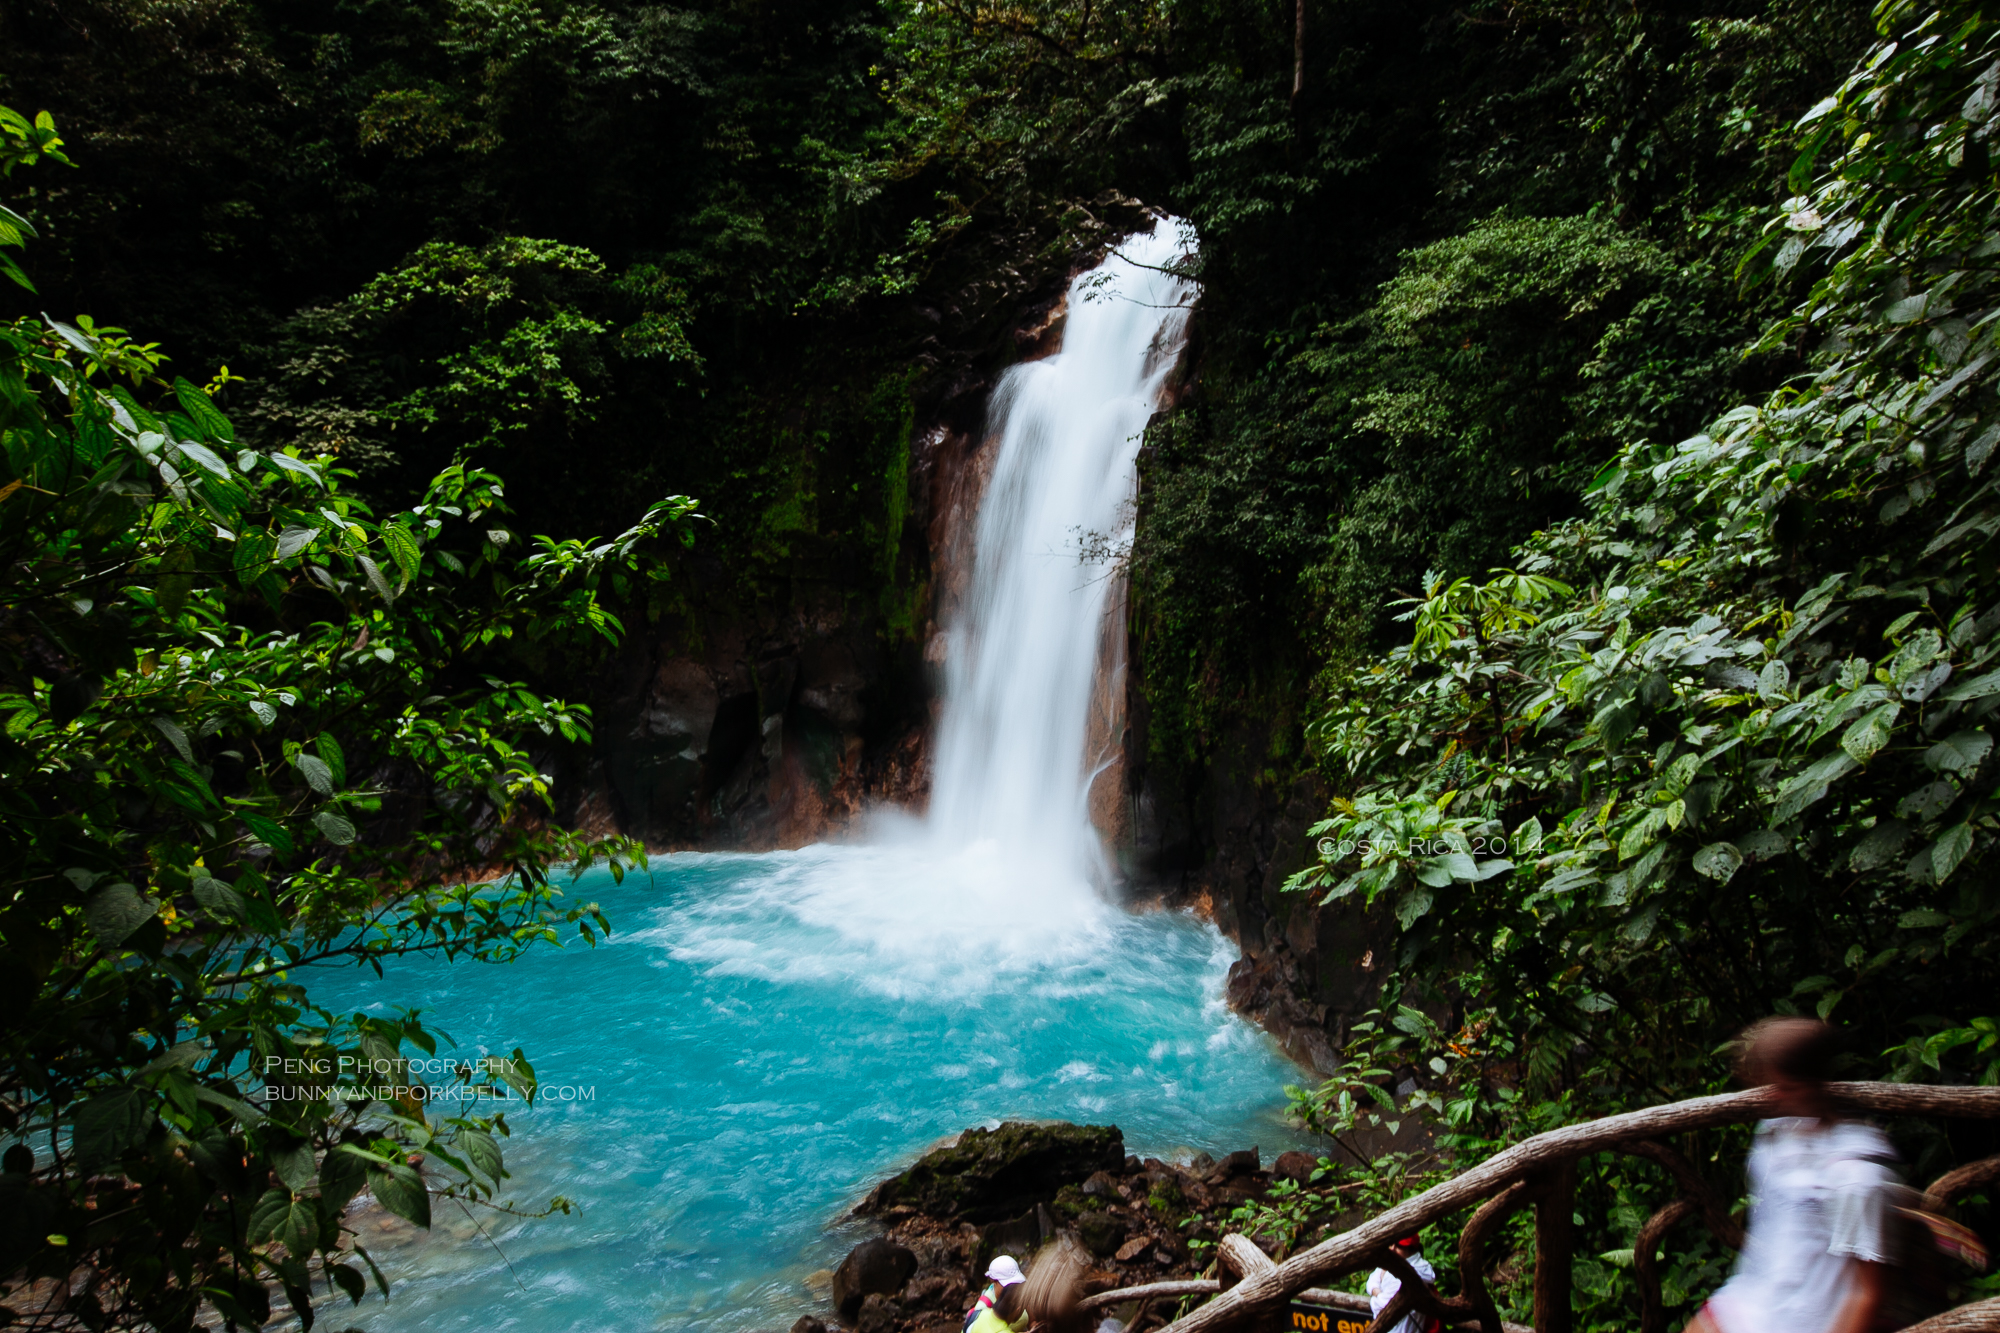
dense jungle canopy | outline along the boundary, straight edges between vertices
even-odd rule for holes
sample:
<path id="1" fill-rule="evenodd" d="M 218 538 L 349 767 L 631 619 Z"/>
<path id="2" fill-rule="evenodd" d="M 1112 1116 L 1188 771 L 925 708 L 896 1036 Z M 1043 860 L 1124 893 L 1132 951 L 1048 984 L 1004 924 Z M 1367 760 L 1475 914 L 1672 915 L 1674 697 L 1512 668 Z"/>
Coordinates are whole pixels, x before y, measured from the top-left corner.
<path id="1" fill-rule="evenodd" d="M 605 923 L 558 892 L 566 864 L 642 851 L 559 828 L 543 755 L 591 739 L 577 672 L 705 579 L 753 599 L 810 564 L 895 637 L 918 633 L 929 578 L 909 494 L 912 423 L 949 413 L 1007 357 L 1013 312 L 1157 207 L 1194 225 L 1201 296 L 1177 402 L 1149 427 L 1127 573 L 1153 762 L 1190 769 L 1248 733 L 1272 789 L 1314 773 L 1334 799 L 1298 891 L 1393 915 L 1397 946 L 1379 1017 L 1355 1030 L 1348 1075 L 1299 1096 L 1302 1113 L 1336 1138 L 1386 1118 L 1432 1116 L 1443 1156 L 1369 1169 L 1384 1190 L 1553 1123 L 1721 1086 L 1723 1041 L 1766 1012 L 1815 1012 L 1849 1028 L 1856 1076 L 2000 1082 L 1992 711 L 2000 706 L 1995 277 L 2000 30 L 1974 6 L 1895 0 L 1019 0 L 0 0 L 1 466 L 0 831 L 0 1134 L 12 1140 L 0 1179 L 0 1276 L 88 1273 L 92 1326 L 189 1327 L 203 1301 L 245 1325 L 364 1285 L 339 1209 L 362 1188 L 416 1220 L 431 1206 L 403 1154 L 421 1148 L 479 1197 L 500 1187 L 502 1117 L 357 1119 L 325 1101 L 265 1112 L 243 1101 L 253 1061 L 310 1082 L 320 1059 L 433 1051 L 422 1025 L 326 1014 L 283 971 L 304 957 L 496 957 Z M 1579 1327 L 1628 1327 L 1635 1214 L 1626 1176 L 1602 1176 L 1579 1199 L 1599 1252 Z M 1683 1307 L 1721 1263 L 1696 1249 L 1670 1275 Z M 1934 1165 L 1971 1151 L 1938 1132 L 1912 1149 Z M 533 1084 L 528 1057 L 462 1076 Z"/>

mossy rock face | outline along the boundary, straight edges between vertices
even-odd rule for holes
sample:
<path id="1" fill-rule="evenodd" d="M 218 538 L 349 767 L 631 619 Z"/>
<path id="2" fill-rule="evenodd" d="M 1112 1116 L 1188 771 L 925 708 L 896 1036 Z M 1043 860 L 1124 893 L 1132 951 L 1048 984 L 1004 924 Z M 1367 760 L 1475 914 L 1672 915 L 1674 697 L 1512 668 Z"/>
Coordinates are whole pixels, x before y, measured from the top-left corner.
<path id="1" fill-rule="evenodd" d="M 1087 1126 L 1059 1122 L 1044 1124 L 1007 1122 L 994 1129 L 970 1128 L 954 1145 L 932 1151 L 906 1171 L 881 1183 L 856 1211 L 865 1215 L 907 1206 L 931 1215 L 979 1223 L 1017 1216 L 1038 1204 L 1054 1199 L 1064 1185 L 1077 1183 L 1099 1170 L 1119 1170 L 1124 1156 L 1122 1133 L 1116 1126 Z"/>
<path id="2" fill-rule="evenodd" d="M 1128 1234 L 1127 1225 L 1115 1216 L 1102 1212 L 1088 1212 L 1081 1215 L 1077 1222 L 1077 1232 L 1084 1245 L 1098 1258 L 1110 1258 L 1126 1239 Z"/>

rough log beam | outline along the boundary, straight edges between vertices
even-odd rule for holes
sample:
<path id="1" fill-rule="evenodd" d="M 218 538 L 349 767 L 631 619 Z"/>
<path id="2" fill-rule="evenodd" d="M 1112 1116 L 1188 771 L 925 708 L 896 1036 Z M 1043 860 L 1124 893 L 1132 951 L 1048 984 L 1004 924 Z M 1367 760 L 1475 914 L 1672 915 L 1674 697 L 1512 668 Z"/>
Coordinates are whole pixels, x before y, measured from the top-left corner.
<path id="1" fill-rule="evenodd" d="M 1923 1206 L 1926 1210 L 1942 1213 L 1959 1194 L 2000 1180 L 2000 1155 L 1958 1167 L 1937 1178 L 1925 1193 Z"/>
<path id="2" fill-rule="evenodd" d="M 1413 1304 L 1411 1290 L 1406 1284 L 1393 1295 L 1367 1327 L 1364 1333 L 1386 1333 L 1390 1329 L 1397 1327 L 1409 1313 Z"/>
<path id="3" fill-rule="evenodd" d="M 1718 1240 L 1733 1250 L 1741 1250 L 1743 1242 L 1743 1228 L 1731 1214 L 1726 1203 L 1682 1154 L 1665 1144 L 1648 1140 L 1622 1145 L 1621 1151 L 1651 1160 L 1665 1169 L 1672 1175 L 1682 1195 L 1697 1203 L 1706 1224 Z"/>
<path id="4" fill-rule="evenodd" d="M 1232 1284 L 1232 1279 L 1251 1279 L 1275 1271 L 1277 1264 L 1247 1236 L 1232 1233 L 1223 1236 L 1218 1243 L 1217 1252 L 1221 1270 L 1231 1276 L 1224 1278 L 1224 1289 Z"/>
<path id="5" fill-rule="evenodd" d="M 1220 1282 L 1213 1279 L 1188 1279 L 1149 1284 L 1101 1292 L 1082 1299 L 1078 1308 L 1083 1311 L 1101 1310 L 1129 1302 L 1146 1302 L 1158 1298 L 1174 1298 L 1195 1295 L 1212 1295 L 1221 1290 Z M 1367 1296 L 1322 1288 L 1309 1288 L 1299 1292 L 1292 1298 L 1303 1303 L 1366 1315 L 1371 1311 Z M 1534 1333 L 1529 1326 L 1508 1322 L 1496 1322 L 1493 1333 Z M 1474 1322 L 1474 1316 L 1455 1313 L 1446 1322 L 1453 1326 L 1468 1326 Z"/>
<path id="6" fill-rule="evenodd" d="M 1536 1254 L 1533 1293 L 1534 1308 L 1533 1321 L 1537 1333 L 1571 1333 L 1573 1325 L 1572 1274 L 1574 1241 L 1573 1222 L 1577 1181 L 1576 1157 L 1568 1157 L 1548 1170 L 1545 1186 L 1536 1202 L 1535 1231 Z"/>
<path id="7" fill-rule="evenodd" d="M 1212 1279 L 1189 1279 L 1154 1283 L 1103 1292 L 1085 1298 L 1079 1302 L 1078 1309 L 1087 1311 L 1135 1300 L 1144 1300 L 1161 1297 L 1179 1297 L 1193 1295 L 1212 1295 L 1221 1290 L 1221 1283 Z"/>
<path id="8" fill-rule="evenodd" d="M 1388 1270 L 1399 1281 L 1399 1291 L 1409 1291 L 1411 1303 L 1421 1312 L 1436 1317 L 1442 1322 L 1450 1322 L 1473 1316 L 1471 1303 L 1461 1298 L 1455 1301 L 1447 1301 L 1415 1272 L 1406 1259 L 1389 1248 L 1374 1258 L 1374 1265 Z"/>
<path id="9" fill-rule="evenodd" d="M 1665 1333 L 1667 1319 L 1662 1299 L 1657 1254 L 1659 1245 L 1671 1228 L 1696 1211 L 1696 1204 L 1688 1198 L 1679 1198 L 1658 1209 L 1642 1227 L 1635 1243 L 1633 1266 L 1642 1297 L 1641 1333 Z"/>
<path id="10" fill-rule="evenodd" d="M 1661 1136 L 1763 1118 L 1772 1095 L 1767 1089 L 1698 1098 L 1609 1117 L 1537 1135 L 1353 1229 L 1298 1254 L 1267 1272 L 1251 1278 L 1169 1326 L 1176 1333 L 1192 1333 L 1229 1327 L 1257 1311 L 1276 1309 L 1294 1293 L 1359 1267 L 1394 1240 L 1485 1199 L 1522 1176 L 1582 1155 Z M 2000 1117 L 2000 1089 L 1869 1083 L 1835 1083 L 1828 1090 L 1851 1106 L 1874 1113 L 1987 1118 Z"/>
<path id="11" fill-rule="evenodd" d="M 1994 1298 L 1956 1308 L 1909 1327 L 1902 1333 L 2000 1333 L 2000 1298 Z"/>
<path id="12" fill-rule="evenodd" d="M 1518 1181 L 1480 1206 L 1460 1235 L 1459 1252 L 1462 1299 L 1478 1320 L 1481 1333 L 1503 1333 L 1504 1327 L 1484 1280 L 1487 1244 L 1507 1215 L 1533 1198 L 1535 1187 L 1532 1182 Z"/>

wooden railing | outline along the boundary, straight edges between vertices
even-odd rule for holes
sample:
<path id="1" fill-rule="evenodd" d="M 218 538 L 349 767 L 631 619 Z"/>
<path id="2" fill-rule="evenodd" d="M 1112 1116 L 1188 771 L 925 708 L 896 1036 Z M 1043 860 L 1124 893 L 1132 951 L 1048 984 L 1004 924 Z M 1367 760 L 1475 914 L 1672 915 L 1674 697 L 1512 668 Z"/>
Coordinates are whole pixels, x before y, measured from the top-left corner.
<path id="1" fill-rule="evenodd" d="M 1669 1230 L 1697 1217 L 1726 1245 L 1740 1249 L 1743 1235 L 1725 1202 L 1678 1151 L 1661 1140 L 1667 1135 L 1760 1119 L 1769 1114 L 1769 1092 L 1758 1090 L 1693 1099 L 1583 1123 L 1535 1136 L 1355 1227 L 1277 1264 L 1245 1236 L 1226 1235 L 1218 1245 L 1218 1279 L 1153 1284 L 1097 1294 L 1084 1303 L 1091 1308 L 1214 1293 L 1211 1299 L 1168 1326 L 1164 1333 L 1244 1328 L 1295 1299 L 1366 1314 L 1366 1300 L 1322 1285 L 1361 1268 L 1385 1267 L 1401 1279 L 1400 1291 L 1369 1328 L 1374 1333 L 1393 1327 L 1415 1306 L 1449 1326 L 1476 1326 L 1484 1333 L 1571 1333 L 1571 1225 L 1578 1159 L 1605 1150 L 1641 1156 L 1665 1168 L 1679 1192 L 1644 1223 L 1635 1246 L 1634 1270 L 1642 1296 L 1642 1333 L 1665 1333 L 1656 1255 Z M 2000 1088 L 1958 1088 L 1882 1083 L 1842 1083 L 1830 1089 L 1843 1104 L 1870 1114 L 2000 1119 Z M 1490 1241 L 1507 1215 L 1528 1204 L 1536 1207 L 1533 1327 L 1502 1324 L 1486 1285 Z M 1390 1248 L 1392 1241 L 1477 1204 L 1458 1241 L 1461 1293 L 1448 1298 L 1427 1287 Z M 1911 1333 L 2000 1333 L 2000 1298 L 1960 1307 L 1915 1326 Z M 1926 1192 L 1926 1208 L 1942 1211 L 1956 1196 L 2000 1179 L 2000 1156 L 1958 1168 L 1937 1179 Z"/>

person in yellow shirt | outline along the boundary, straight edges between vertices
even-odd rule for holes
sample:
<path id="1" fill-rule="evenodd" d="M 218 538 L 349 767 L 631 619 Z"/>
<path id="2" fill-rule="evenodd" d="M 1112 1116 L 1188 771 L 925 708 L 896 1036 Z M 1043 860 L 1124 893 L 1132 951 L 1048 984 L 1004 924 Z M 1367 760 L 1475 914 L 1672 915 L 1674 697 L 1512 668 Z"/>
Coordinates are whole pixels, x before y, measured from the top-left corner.
<path id="1" fill-rule="evenodd" d="M 986 1276 L 991 1280 L 966 1316 L 964 1333 L 1024 1333 L 1031 1319 L 1024 1305 L 1025 1276 L 1017 1260 L 1008 1255 L 998 1255 L 989 1266 Z"/>

